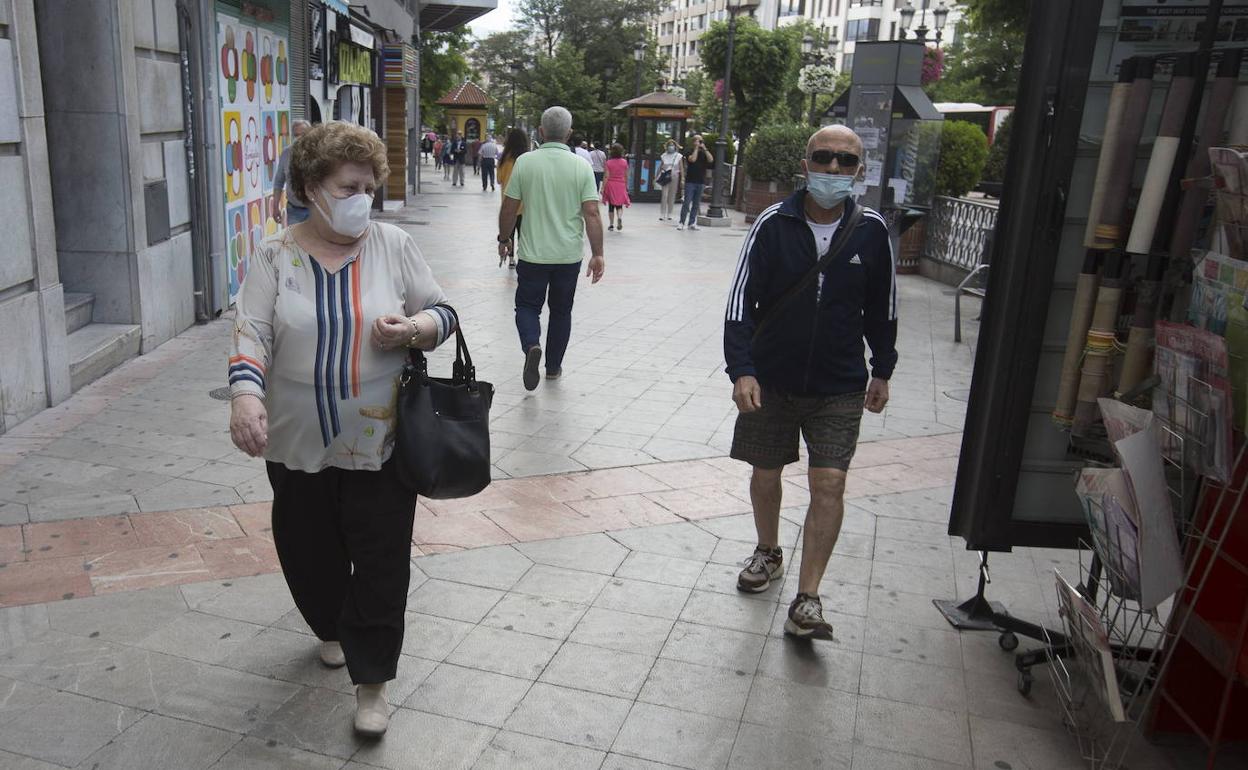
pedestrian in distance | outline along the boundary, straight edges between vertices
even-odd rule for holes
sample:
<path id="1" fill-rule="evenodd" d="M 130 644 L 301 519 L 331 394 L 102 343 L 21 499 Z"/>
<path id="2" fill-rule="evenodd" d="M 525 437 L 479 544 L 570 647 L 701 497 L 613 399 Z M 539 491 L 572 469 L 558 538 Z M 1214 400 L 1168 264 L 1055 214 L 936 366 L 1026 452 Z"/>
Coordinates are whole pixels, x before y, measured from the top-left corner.
<path id="1" fill-rule="evenodd" d="M 898 359 L 895 267 L 888 227 L 881 215 L 851 199 L 853 184 L 864 177 L 862 140 L 847 126 L 827 126 L 810 137 L 802 164 L 807 186 L 760 213 L 744 241 L 729 299 L 724 332 L 724 351 L 738 413 L 730 456 L 753 466 L 750 490 L 758 544 L 738 578 L 737 589 L 749 593 L 762 593 L 782 574 L 783 556 L 778 538 L 784 466 L 798 460 L 799 434 L 806 440 L 810 502 L 803 529 L 802 555 L 795 597 L 788 608 L 784 633 L 801 638 L 832 639 L 833 628 L 823 617 L 819 588 L 842 526 L 846 475 L 856 448 L 863 409 L 880 414 L 890 400 L 888 383 Z M 864 337 L 871 350 L 870 377 L 864 358 Z"/>
<path id="2" fill-rule="evenodd" d="M 713 162 L 713 157 L 705 145 L 701 135 L 695 135 L 692 139 L 692 149 L 684 158 L 684 170 L 683 175 L 685 180 L 684 197 L 680 217 L 676 229 L 683 230 L 687 225 L 690 230 L 700 229 L 697 223 L 699 205 L 705 186 L 706 172 Z"/>
<path id="3" fill-rule="evenodd" d="M 495 190 L 495 180 L 496 162 L 500 151 L 492 136 L 488 136 L 479 149 L 479 160 L 481 168 L 481 180 L 483 192 Z"/>
<path id="4" fill-rule="evenodd" d="M 597 191 L 590 166 L 569 152 L 566 144 L 572 132 L 572 116 L 566 108 L 554 105 L 543 112 L 539 130 L 540 148 L 517 159 L 506 184 L 499 220 L 499 259 L 518 253 L 515 319 L 524 358 L 523 383 L 527 390 L 535 390 L 540 382 L 539 371 L 542 359 L 540 315 L 544 304 L 549 307 L 545 365 L 547 379 L 558 379 L 562 373 L 562 363 L 571 334 L 573 304 L 586 235 L 589 239 L 591 256 L 586 274 L 596 284 L 604 274 L 603 237 Z M 518 243 L 514 241 L 516 216 L 522 203 L 524 207 L 524 228 Z"/>
<path id="5" fill-rule="evenodd" d="M 421 153 L 421 160 L 422 164 L 427 163 L 430 154 L 433 148 L 433 140 L 428 133 L 422 136 L 420 145 Z"/>
<path id="6" fill-rule="evenodd" d="M 468 143 L 468 152 L 467 163 L 471 165 L 473 169 L 474 176 L 479 175 L 479 164 L 480 158 L 479 151 L 483 141 L 477 138 Z"/>
<path id="7" fill-rule="evenodd" d="M 442 141 L 442 147 L 440 155 L 441 165 L 443 172 L 443 180 L 446 181 L 450 180 L 453 166 L 453 162 L 451 152 L 451 141 L 449 137 Z"/>
<path id="8" fill-rule="evenodd" d="M 609 225 L 608 230 L 622 230 L 622 208 L 631 206 L 627 185 L 628 163 L 624 156 L 624 148 L 618 143 L 611 146 L 610 158 L 605 165 L 606 171 L 602 187 L 602 201 L 608 205 L 609 211 Z"/>
<path id="9" fill-rule="evenodd" d="M 525 132 L 518 128 L 512 128 L 508 133 L 500 158 L 497 173 L 499 186 L 504 190 L 503 206 L 507 200 L 505 196 L 508 182 L 516 160 L 522 155 L 529 151 L 529 139 Z M 514 232 L 517 239 L 520 235 L 523 216 L 523 203 L 516 210 Z M 516 269 L 516 264 L 515 252 L 514 247 L 506 257 L 510 269 Z M 504 258 L 500 255 L 499 267 L 503 264 Z"/>
<path id="10" fill-rule="evenodd" d="M 464 187 L 464 174 L 468 151 L 468 142 L 456 132 L 452 131 L 450 157 L 452 169 L 452 186 Z"/>
<path id="11" fill-rule="evenodd" d="M 281 204 L 281 194 L 272 197 L 272 216 L 280 224 L 284 223 L 288 227 L 306 220 L 309 214 L 306 205 L 290 182 L 289 168 L 294 142 L 280 154 L 274 177 L 273 189 L 285 192 L 286 207 L 284 213 Z M 293 122 L 291 128 L 295 143 L 312 126 L 308 120 L 298 119 Z"/>
<path id="12" fill-rule="evenodd" d="M 682 158 L 674 139 L 669 139 L 666 144 L 664 153 L 660 157 L 660 163 L 658 171 L 657 182 L 661 187 L 660 213 L 659 221 L 671 221 L 676 192 L 680 183 L 682 163 Z"/>
<path id="13" fill-rule="evenodd" d="M 601 143 L 594 143 L 590 152 L 591 167 L 594 173 L 595 179 L 600 191 L 605 174 L 605 166 L 607 159 L 606 154 L 602 148 Z"/>
<path id="14" fill-rule="evenodd" d="M 333 122 L 310 129 L 295 145 L 290 167 L 292 184 L 311 209 L 309 219 L 262 240 L 253 254 L 238 298 L 228 373 L 231 401 L 230 435 L 235 445 L 252 457 L 264 457 L 273 492 L 272 533 L 281 568 L 297 608 L 319 641 L 319 659 L 331 669 L 345 665 L 356 688 L 355 731 L 370 737 L 385 733 L 389 720 L 385 683 L 395 678 L 404 636 L 415 497 L 399 480 L 392 458 L 397 380 L 411 348 L 432 350 L 454 331 L 455 320 L 443 293 L 411 236 L 396 225 L 369 221 L 373 195 L 388 173 L 385 144 L 370 130 L 347 122 Z"/>
<path id="15" fill-rule="evenodd" d="M 589 164 L 592 171 L 593 165 L 592 154 L 589 149 L 588 142 L 582 140 L 574 141 L 573 148 L 575 154 Z"/>

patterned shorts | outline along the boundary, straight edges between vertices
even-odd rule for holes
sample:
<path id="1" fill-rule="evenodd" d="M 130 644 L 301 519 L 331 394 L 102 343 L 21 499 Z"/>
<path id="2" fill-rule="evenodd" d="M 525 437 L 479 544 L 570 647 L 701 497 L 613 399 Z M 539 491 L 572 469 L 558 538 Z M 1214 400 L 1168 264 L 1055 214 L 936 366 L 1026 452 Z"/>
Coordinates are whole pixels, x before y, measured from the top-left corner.
<path id="1" fill-rule="evenodd" d="M 810 466 L 816 468 L 831 468 L 847 471 L 856 449 L 866 392 L 859 392 L 829 397 L 798 397 L 764 392 L 761 409 L 754 412 L 738 414 L 730 456 L 759 468 L 776 469 L 799 460 L 799 434 L 805 438 Z"/>

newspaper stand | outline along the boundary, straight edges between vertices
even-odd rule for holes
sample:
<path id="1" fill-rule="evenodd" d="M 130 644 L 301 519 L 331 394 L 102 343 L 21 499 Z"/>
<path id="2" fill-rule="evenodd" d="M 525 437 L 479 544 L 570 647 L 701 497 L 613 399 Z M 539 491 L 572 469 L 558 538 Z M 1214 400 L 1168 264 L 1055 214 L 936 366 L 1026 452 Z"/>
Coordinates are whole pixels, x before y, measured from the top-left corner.
<path id="1" fill-rule="evenodd" d="M 1088 516 L 1092 542 L 1080 541 L 1078 593 L 1092 612 L 1084 615 L 1059 586 L 1058 597 L 1065 634 L 1045 631 L 1050 675 L 1063 712 L 1063 722 L 1076 737 L 1082 755 L 1094 770 L 1115 770 L 1125 765 L 1135 736 L 1147 726 L 1160 700 L 1170 700 L 1161 684 L 1174 659 L 1177 643 L 1196 621 L 1194 612 L 1243 503 L 1248 484 L 1233 473 L 1230 484 L 1201 483 L 1189 460 L 1206 448 L 1201 428 L 1213 417 L 1197 405 L 1208 400 L 1182 398 L 1171 392 L 1170 397 L 1179 408 L 1173 421 L 1160 420 L 1168 487 L 1185 562 L 1183 584 L 1174 597 L 1153 610 L 1144 609 L 1132 595 L 1132 579 L 1121 566 L 1133 562 L 1134 544 L 1122 542 L 1097 523 L 1106 520 L 1102 512 L 1092 510 Z M 1232 465 L 1234 470 L 1243 469 L 1246 444 L 1241 440 Z M 1212 386 L 1191 378 L 1187 392 L 1211 391 Z M 1222 515 L 1199 515 L 1202 510 L 1220 511 Z M 1216 752 L 1216 741 L 1202 735 Z"/>

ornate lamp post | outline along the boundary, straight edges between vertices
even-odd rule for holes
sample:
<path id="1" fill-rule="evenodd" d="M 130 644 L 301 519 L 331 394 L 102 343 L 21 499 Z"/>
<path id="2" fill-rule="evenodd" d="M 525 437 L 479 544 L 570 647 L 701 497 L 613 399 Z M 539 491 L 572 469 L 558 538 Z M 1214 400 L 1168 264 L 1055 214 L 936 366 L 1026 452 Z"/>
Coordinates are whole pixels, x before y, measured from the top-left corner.
<path id="1" fill-rule="evenodd" d="M 726 0 L 726 9 L 730 15 L 723 87 L 723 100 L 719 134 L 715 149 L 715 163 L 714 186 L 711 204 L 706 215 L 708 219 L 726 220 L 727 216 L 722 203 L 727 192 L 728 172 L 725 160 L 729 120 L 729 103 L 733 52 L 737 14 L 751 12 L 760 5 L 760 0 Z"/>
<path id="2" fill-rule="evenodd" d="M 635 98 L 641 96 L 641 78 L 642 64 L 645 56 L 646 40 L 644 36 L 635 43 L 633 51 L 635 66 Z M 631 128 L 631 153 L 635 163 L 640 163 L 640 129 L 642 122 L 634 116 Z"/>
<path id="3" fill-rule="evenodd" d="M 514 61 L 509 64 L 509 69 L 511 73 L 511 117 L 510 124 L 512 128 L 516 127 L 516 99 L 517 81 L 519 73 L 523 71 L 523 65 L 518 61 Z"/>
<path id="4" fill-rule="evenodd" d="M 802 59 L 803 63 L 807 66 L 833 65 L 835 61 L 835 55 L 839 45 L 836 28 L 832 28 L 831 34 L 826 41 L 826 53 L 816 48 L 816 39 L 810 34 L 805 35 L 801 43 Z M 810 93 L 809 123 L 813 126 L 817 126 L 816 109 L 816 98 L 819 91 L 812 86 Z"/>
<path id="5" fill-rule="evenodd" d="M 936 33 L 935 40 L 938 46 L 942 39 L 944 25 L 949 12 L 943 1 L 933 10 L 934 22 L 936 26 Z M 921 0 L 921 13 L 919 26 L 915 30 L 915 40 L 926 43 L 929 30 L 926 24 L 926 13 L 929 7 L 930 0 Z M 899 12 L 901 19 L 904 40 L 904 31 L 909 29 L 916 13 L 913 3 L 908 0 L 906 4 Z"/>
<path id="6" fill-rule="evenodd" d="M 615 66 L 608 65 L 604 69 L 603 94 L 603 103 L 607 104 L 607 93 L 608 85 L 615 73 Z M 609 125 L 609 119 L 610 111 L 608 104 L 608 109 L 604 112 L 603 135 L 603 142 L 608 144 L 611 140 Z"/>

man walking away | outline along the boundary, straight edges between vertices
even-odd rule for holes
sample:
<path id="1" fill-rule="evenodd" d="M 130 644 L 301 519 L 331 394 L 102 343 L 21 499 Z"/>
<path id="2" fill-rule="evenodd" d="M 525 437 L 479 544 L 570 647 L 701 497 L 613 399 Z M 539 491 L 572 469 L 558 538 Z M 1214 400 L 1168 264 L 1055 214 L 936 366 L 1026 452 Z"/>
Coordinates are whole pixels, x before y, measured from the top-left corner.
<path id="1" fill-rule="evenodd" d="M 452 186 L 464 186 L 464 172 L 468 147 L 467 143 L 464 138 L 456 132 L 453 132 L 450 144 L 450 155 L 452 170 Z"/>
<path id="2" fill-rule="evenodd" d="M 602 148 L 600 143 L 595 143 L 590 151 L 590 159 L 595 181 L 599 188 L 600 192 L 605 172 L 605 166 L 607 158 L 606 154 Z"/>
<path id="3" fill-rule="evenodd" d="M 279 224 L 284 223 L 287 227 L 305 221 L 309 215 L 308 209 L 296 192 L 293 185 L 289 184 L 290 180 L 289 172 L 290 158 L 294 142 L 285 148 L 280 156 L 274 178 L 273 190 L 286 190 L 286 207 L 284 218 L 281 208 L 281 195 L 274 195 L 272 203 L 272 216 Z M 298 119 L 293 122 L 291 130 L 295 141 L 311 128 L 311 123 L 306 120 Z"/>
<path id="4" fill-rule="evenodd" d="M 888 381 L 897 362 L 895 269 L 888 229 L 882 216 L 849 198 L 855 180 L 864 177 L 862 140 L 846 126 L 828 126 L 810 138 L 802 165 L 808 185 L 760 214 L 746 237 L 730 294 L 724 331 L 724 350 L 738 414 L 730 456 L 754 466 L 750 487 L 758 544 L 738 579 L 738 591 L 763 593 L 782 572 L 783 557 L 778 535 L 783 466 L 798 460 L 799 435 L 806 437 L 810 502 L 806 518 L 796 596 L 788 608 L 785 633 L 801 638 L 832 639 L 832 627 L 823 617 L 819 588 L 842 525 L 846 474 L 855 451 L 863 408 L 879 414 L 889 401 Z M 864 360 L 864 336 L 871 349 L 870 380 Z"/>
<path id="5" fill-rule="evenodd" d="M 589 164 L 592 170 L 593 166 L 592 155 L 588 147 L 588 142 L 581 140 L 583 141 L 576 142 L 573 149 L 574 149 L 575 154 Z"/>
<path id="6" fill-rule="evenodd" d="M 468 144 L 468 163 L 471 164 L 475 175 L 479 175 L 479 161 L 480 159 L 479 150 L 482 144 L 481 139 L 475 139 Z"/>
<path id="7" fill-rule="evenodd" d="M 495 171 L 499 148 L 491 135 L 481 146 L 479 151 L 482 187 L 483 192 L 487 190 L 493 191 L 495 187 Z"/>
<path id="8" fill-rule="evenodd" d="M 690 230 L 700 230 L 697 221 L 699 205 L 705 186 L 706 172 L 714 159 L 705 145 L 701 135 L 695 135 L 692 142 L 693 146 L 690 152 L 685 158 L 685 189 L 680 218 L 676 227 L 677 230 L 684 230 L 687 223 Z"/>
<path id="9" fill-rule="evenodd" d="M 505 189 L 499 219 L 499 257 L 507 257 L 518 251 L 515 321 L 524 355 L 523 383 L 527 390 L 534 391 L 539 383 L 539 366 L 542 359 L 540 317 L 543 304 L 549 304 L 549 326 L 546 339 L 546 378 L 560 378 L 563 358 L 570 338 L 573 301 L 583 252 L 584 236 L 588 234 L 591 256 L 586 274 L 596 284 L 604 273 L 603 236 L 596 186 L 590 166 L 567 149 L 573 118 L 567 109 L 554 105 L 542 114 L 539 132 L 541 143 L 537 150 L 523 154 L 516 161 Z M 513 243 L 516 215 L 522 202 L 524 207 L 524 224 L 518 244 Z"/>

